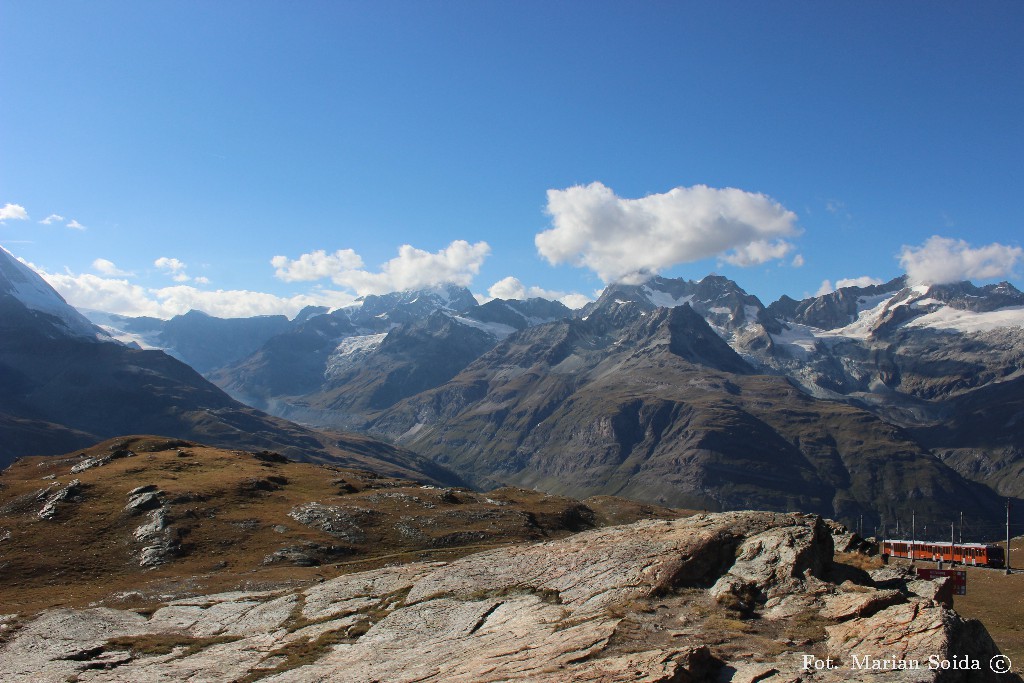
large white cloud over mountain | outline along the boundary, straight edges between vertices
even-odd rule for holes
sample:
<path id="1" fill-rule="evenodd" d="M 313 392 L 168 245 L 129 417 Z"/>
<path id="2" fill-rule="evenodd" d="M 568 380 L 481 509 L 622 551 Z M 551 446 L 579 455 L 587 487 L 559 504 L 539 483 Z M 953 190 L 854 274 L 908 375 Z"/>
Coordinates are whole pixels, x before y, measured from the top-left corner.
<path id="1" fill-rule="evenodd" d="M 94 274 L 50 273 L 28 263 L 74 307 L 133 316 L 150 316 L 166 319 L 195 309 L 220 317 L 246 317 L 258 315 L 282 314 L 292 317 L 306 305 L 321 305 L 337 307 L 351 303 L 354 297 L 346 293 L 327 290 L 319 290 L 306 294 L 289 297 L 281 297 L 268 293 L 245 290 L 202 290 L 186 284 L 160 288 L 146 288 L 122 278 L 98 276 Z"/>
<path id="2" fill-rule="evenodd" d="M 398 256 L 383 264 L 378 272 L 365 271 L 362 258 L 352 250 L 341 250 L 329 255 L 323 250 L 311 252 L 294 259 L 279 255 L 270 260 L 278 278 L 285 281 L 308 281 L 329 278 L 336 284 L 353 290 L 361 295 L 377 294 L 428 287 L 447 283 L 468 286 L 490 252 L 490 246 L 483 241 L 472 244 L 463 240 L 455 240 L 443 249 L 433 253 L 407 245 L 401 245 Z"/>
<path id="3" fill-rule="evenodd" d="M 732 188 L 718 189 L 702 185 L 675 188 L 663 194 L 654 194 L 638 199 L 622 199 L 599 181 L 588 185 L 548 191 L 547 209 L 554 227 L 536 235 L 535 243 L 540 254 L 552 264 L 566 263 L 591 269 L 605 282 L 621 281 L 637 283 L 665 268 L 678 264 L 716 257 L 734 265 L 749 266 L 784 257 L 794 246 L 783 238 L 797 236 L 796 215 L 768 196 Z"/>
<path id="4" fill-rule="evenodd" d="M 969 280 L 982 280 L 1012 276 L 1015 267 L 1024 257 L 1024 248 L 995 243 L 975 248 L 965 241 L 934 235 L 921 246 L 903 246 L 899 255 L 899 259 L 912 284 L 941 284 Z"/>

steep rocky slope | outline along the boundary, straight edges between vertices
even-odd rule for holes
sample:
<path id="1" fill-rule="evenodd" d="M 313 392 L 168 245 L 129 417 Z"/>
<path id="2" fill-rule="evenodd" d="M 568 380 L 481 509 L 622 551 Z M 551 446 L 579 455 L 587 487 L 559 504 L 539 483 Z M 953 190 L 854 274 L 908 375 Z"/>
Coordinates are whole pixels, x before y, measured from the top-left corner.
<path id="1" fill-rule="evenodd" d="M 373 430 L 434 458 L 482 487 L 511 483 L 574 496 L 606 493 L 677 506 L 714 509 L 749 507 L 813 511 L 851 521 L 862 514 L 871 525 L 890 523 L 915 509 L 919 519 L 949 517 L 945 501 L 953 500 L 976 519 L 995 519 L 1001 507 L 993 493 L 962 478 L 914 442 L 910 435 L 862 409 L 841 402 L 816 400 L 779 376 L 758 375 L 688 304 L 669 309 L 645 307 L 607 293 L 584 319 L 535 327 L 512 336 L 446 384 L 395 405 L 371 425 Z"/>
<path id="2" fill-rule="evenodd" d="M 1024 357 L 1024 295 L 1007 283 L 977 288 L 970 284 L 904 287 L 901 279 L 885 285 L 865 288 L 850 287 L 788 307 L 773 304 L 769 312 L 778 315 L 784 330 L 772 334 L 772 353 L 759 356 L 758 361 L 797 380 L 811 392 L 833 396 L 854 396 L 876 403 L 883 412 L 886 404 L 905 400 L 909 414 L 915 401 L 936 402 L 1019 375 Z M 939 414 L 942 406 L 937 404 L 935 414 Z"/>
<path id="3" fill-rule="evenodd" d="M 933 423 L 910 430 L 920 442 L 928 447 L 948 465 L 970 479 L 990 486 L 1000 495 L 1024 499 L 1024 376 L 987 385 L 947 401 L 941 406 L 942 417 Z"/>
<path id="4" fill-rule="evenodd" d="M 9 681 L 156 681 L 160 680 L 317 681 L 586 681 L 617 682 L 808 681 L 998 681 L 988 666 L 998 651 L 981 623 L 961 619 L 948 605 L 948 588 L 890 568 L 871 575 L 834 561 L 830 529 L 816 516 L 736 512 L 670 521 L 651 521 L 585 532 L 563 540 L 498 549 L 449 562 L 416 563 L 337 577 L 309 588 L 225 593 L 170 600 L 153 611 L 101 608 L 51 610 L 32 620 L 5 615 L 6 642 L 0 648 L 0 673 Z M 984 670 L 929 670 L 929 660 L 976 663 Z M 909 670 L 872 669 L 875 661 L 905 661 Z"/>
<path id="5" fill-rule="evenodd" d="M 533 325 L 571 316 L 569 309 L 559 303 L 536 299 L 524 301 L 493 300 L 480 307 L 467 288 L 449 287 L 366 297 L 355 305 L 312 318 L 287 333 L 270 339 L 250 357 L 212 373 L 210 378 L 235 397 L 279 416 L 326 428 L 363 429 L 367 421 L 403 398 L 440 386 L 508 335 Z"/>
<path id="6" fill-rule="evenodd" d="M 900 279 L 883 286 L 865 288 L 851 287 L 786 308 L 774 305 L 768 309 L 779 316 L 785 329 L 773 336 L 772 353 L 759 356 L 758 361 L 774 371 L 788 375 L 813 395 L 857 402 L 893 424 L 904 426 L 922 446 L 931 450 L 962 475 L 989 486 L 1004 496 L 1020 496 L 1024 491 L 1017 476 L 1024 465 L 1024 407 L 1021 403 L 1021 381 L 1024 371 L 1024 295 L 1007 283 L 977 287 L 967 282 L 949 285 L 907 287 Z"/>

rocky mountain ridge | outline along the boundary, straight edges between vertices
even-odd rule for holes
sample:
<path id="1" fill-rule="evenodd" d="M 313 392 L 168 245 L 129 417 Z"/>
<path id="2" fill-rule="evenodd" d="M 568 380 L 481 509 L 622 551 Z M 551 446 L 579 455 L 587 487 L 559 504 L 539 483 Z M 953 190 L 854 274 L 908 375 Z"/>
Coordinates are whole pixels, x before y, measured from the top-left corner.
<path id="1" fill-rule="evenodd" d="M 674 506 L 713 509 L 758 508 L 811 511 L 842 519 L 864 518 L 880 526 L 916 509 L 918 518 L 945 515 L 944 501 L 954 500 L 978 519 L 993 519 L 1002 507 L 996 496 L 982 486 L 966 481 L 913 441 L 912 435 L 856 406 L 813 398 L 782 377 L 758 374 L 691 307 L 648 308 L 614 297 L 603 298 L 585 318 L 538 326 L 509 337 L 444 385 L 399 402 L 370 424 L 370 431 L 407 446 L 456 471 L 478 487 L 512 484 L 575 496 L 613 494 Z"/>
<path id="2" fill-rule="evenodd" d="M 210 373 L 219 385 L 251 405 L 318 427 L 358 429 L 419 449 L 481 486 L 516 483 L 577 495 L 604 491 L 711 508 L 756 504 L 781 509 L 804 508 L 835 516 L 866 514 L 882 528 L 908 513 L 887 501 L 913 506 L 940 493 L 988 518 L 999 514 L 994 495 L 1024 496 L 1024 487 L 1014 475 L 1021 467 L 1024 415 L 1014 390 L 1024 364 L 1024 296 L 1007 283 L 977 287 L 969 284 L 909 287 L 899 278 L 883 285 L 846 288 L 801 302 L 781 300 L 767 307 L 726 278 L 712 275 L 698 282 L 655 277 L 640 286 L 610 285 L 598 300 L 577 313 L 543 300 L 476 303 L 468 290 L 453 287 L 364 298 L 358 305 L 329 313 L 311 311 L 246 358 Z M 886 461 L 930 463 L 905 467 L 889 492 L 876 483 Z M 754 476 L 775 461 L 784 464 L 775 478 Z M 790 495 L 797 484 L 812 493 Z M 866 442 L 856 434 L 862 427 L 871 438 Z"/>
<path id="3" fill-rule="evenodd" d="M 569 316 L 571 311 L 560 303 L 543 300 L 494 300 L 479 306 L 468 289 L 449 286 L 444 288 L 366 297 L 359 304 L 309 319 L 289 332 L 270 339 L 254 355 L 210 374 L 214 382 L 239 399 L 275 414 L 320 427 L 362 429 L 370 417 L 398 401 L 444 383 L 501 340 L 529 326 Z"/>

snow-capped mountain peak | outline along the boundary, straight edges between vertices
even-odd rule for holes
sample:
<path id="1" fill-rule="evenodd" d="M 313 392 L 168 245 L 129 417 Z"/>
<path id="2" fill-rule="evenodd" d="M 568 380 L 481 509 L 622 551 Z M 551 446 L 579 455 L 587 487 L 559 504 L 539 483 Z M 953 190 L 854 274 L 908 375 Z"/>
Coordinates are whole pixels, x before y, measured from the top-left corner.
<path id="1" fill-rule="evenodd" d="M 56 333 L 99 341 L 111 341 L 110 337 L 71 306 L 34 270 L 20 261 L 4 248 L 0 246 L 0 297 L 10 302 L 15 302 L 36 315 L 42 314 Z"/>

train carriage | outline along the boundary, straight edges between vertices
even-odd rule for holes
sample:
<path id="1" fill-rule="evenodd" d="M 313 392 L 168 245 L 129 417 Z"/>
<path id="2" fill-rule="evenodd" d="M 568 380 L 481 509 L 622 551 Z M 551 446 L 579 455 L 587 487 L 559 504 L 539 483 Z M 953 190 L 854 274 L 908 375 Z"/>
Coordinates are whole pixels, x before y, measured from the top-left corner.
<path id="1" fill-rule="evenodd" d="M 900 540 L 883 540 L 881 552 L 885 555 L 916 560 L 940 561 L 957 564 L 1003 568 L 1005 560 L 1003 547 L 992 544 L 963 544 Z"/>

